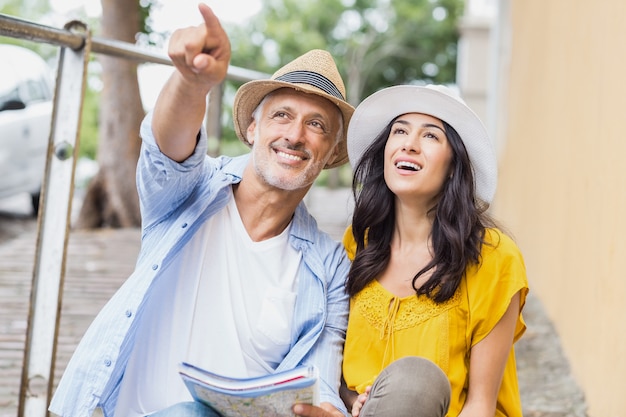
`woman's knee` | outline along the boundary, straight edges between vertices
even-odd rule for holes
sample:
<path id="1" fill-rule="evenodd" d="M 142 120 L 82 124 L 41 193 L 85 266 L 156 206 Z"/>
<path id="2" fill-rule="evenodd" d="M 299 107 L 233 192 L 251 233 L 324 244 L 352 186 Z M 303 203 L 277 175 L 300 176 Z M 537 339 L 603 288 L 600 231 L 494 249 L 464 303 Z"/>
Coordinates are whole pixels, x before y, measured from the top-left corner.
<path id="1" fill-rule="evenodd" d="M 445 416 L 449 405 L 451 393 L 449 381 L 447 377 L 437 365 L 426 359 L 418 357 L 406 357 L 398 360 L 386 367 L 376 379 L 363 409 L 362 416 L 419 416 L 428 417 Z"/>
<path id="2" fill-rule="evenodd" d="M 427 359 L 420 357 L 411 356 L 400 359 L 396 361 L 389 366 L 405 383 L 404 385 L 411 385 L 421 392 L 423 390 L 431 390 L 443 393 L 449 397 L 451 391 L 449 380 L 444 372 L 433 362 Z M 407 381 L 412 381 L 412 384 L 406 384 Z"/>

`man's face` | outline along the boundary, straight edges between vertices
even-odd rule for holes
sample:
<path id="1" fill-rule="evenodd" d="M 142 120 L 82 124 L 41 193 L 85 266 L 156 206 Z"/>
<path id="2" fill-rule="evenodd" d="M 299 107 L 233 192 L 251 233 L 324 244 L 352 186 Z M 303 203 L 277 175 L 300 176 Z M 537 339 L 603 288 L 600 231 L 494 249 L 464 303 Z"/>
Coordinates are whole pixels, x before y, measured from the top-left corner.
<path id="1" fill-rule="evenodd" d="M 247 130 L 247 139 L 252 145 L 252 161 L 257 176 L 268 185 L 285 190 L 295 190 L 310 186 L 317 177 L 325 165 L 335 157 L 337 152 L 337 139 L 341 115 L 339 109 L 331 102 L 316 95 L 299 92 L 287 87 L 274 92 L 266 99 L 256 120 L 251 123 Z"/>

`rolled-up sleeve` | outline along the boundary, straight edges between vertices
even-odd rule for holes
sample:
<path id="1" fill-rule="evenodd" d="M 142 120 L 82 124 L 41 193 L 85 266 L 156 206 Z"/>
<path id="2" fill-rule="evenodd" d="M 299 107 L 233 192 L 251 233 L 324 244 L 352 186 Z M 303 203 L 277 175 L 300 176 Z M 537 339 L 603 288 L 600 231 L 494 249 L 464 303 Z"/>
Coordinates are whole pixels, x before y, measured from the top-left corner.
<path id="1" fill-rule="evenodd" d="M 152 130 L 152 112 L 149 112 L 144 119 L 141 126 L 142 145 L 137 168 L 137 185 L 141 208 L 141 212 L 144 230 L 150 227 L 169 215 L 189 197 L 200 180 L 210 175 L 210 166 L 207 156 L 207 138 L 203 127 L 199 133 L 198 142 L 193 154 L 183 162 L 177 162 L 171 159 L 161 152 L 155 140 Z"/>

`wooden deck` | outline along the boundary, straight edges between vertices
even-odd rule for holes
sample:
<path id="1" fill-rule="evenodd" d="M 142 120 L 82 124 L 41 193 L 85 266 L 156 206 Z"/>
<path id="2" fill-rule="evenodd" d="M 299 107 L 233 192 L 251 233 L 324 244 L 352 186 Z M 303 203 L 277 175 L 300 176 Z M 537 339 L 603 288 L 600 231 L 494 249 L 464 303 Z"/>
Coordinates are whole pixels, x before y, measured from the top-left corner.
<path id="1" fill-rule="evenodd" d="M 139 229 L 123 229 L 121 230 L 102 230 L 86 232 L 73 232 L 69 240 L 66 272 L 57 351 L 57 363 L 55 377 L 56 384 L 75 347 L 93 318 L 132 270 L 139 248 Z M 0 277 L 0 417 L 16 416 L 19 397 L 19 387 L 23 357 L 36 237 L 34 234 L 22 236 L 0 247 L 1 270 Z"/>

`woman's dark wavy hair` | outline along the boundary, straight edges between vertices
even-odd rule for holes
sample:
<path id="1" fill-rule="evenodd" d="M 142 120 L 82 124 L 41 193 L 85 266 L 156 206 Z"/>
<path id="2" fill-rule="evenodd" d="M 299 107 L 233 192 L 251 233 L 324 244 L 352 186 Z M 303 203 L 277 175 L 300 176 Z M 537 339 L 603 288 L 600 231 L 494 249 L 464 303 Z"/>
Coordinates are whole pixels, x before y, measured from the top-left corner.
<path id="1" fill-rule="evenodd" d="M 412 284 L 414 288 L 417 278 L 432 270 L 430 278 L 415 292 L 419 295 L 425 294 L 436 302 L 444 302 L 454 295 L 468 266 L 479 263 L 486 227 L 493 226 L 493 221 L 481 208 L 475 196 L 474 176 L 468 154 L 458 133 L 447 123 L 443 122 L 447 138 L 454 154 L 451 162 L 452 174 L 446 181 L 437 204 L 433 209 L 435 216 L 431 235 L 433 251 L 433 259 L 413 277 Z M 390 245 L 393 234 L 395 219 L 395 197 L 384 181 L 384 150 L 395 118 L 385 128 L 363 154 L 354 172 L 352 191 L 356 202 L 352 219 L 352 228 L 357 246 L 356 254 L 351 267 L 346 285 L 348 293 L 353 296 L 381 274 L 387 266 L 391 255 Z"/>

